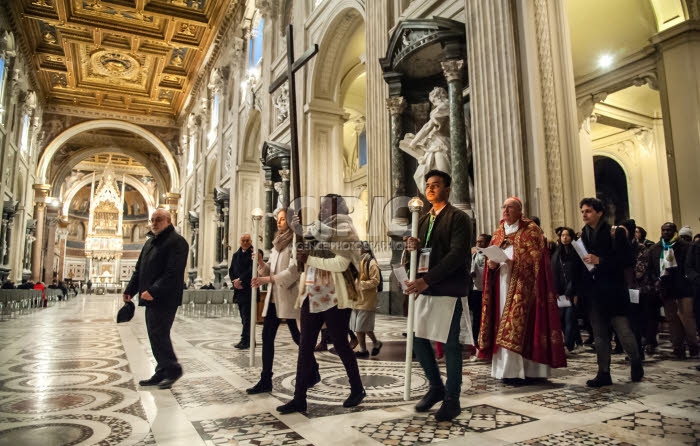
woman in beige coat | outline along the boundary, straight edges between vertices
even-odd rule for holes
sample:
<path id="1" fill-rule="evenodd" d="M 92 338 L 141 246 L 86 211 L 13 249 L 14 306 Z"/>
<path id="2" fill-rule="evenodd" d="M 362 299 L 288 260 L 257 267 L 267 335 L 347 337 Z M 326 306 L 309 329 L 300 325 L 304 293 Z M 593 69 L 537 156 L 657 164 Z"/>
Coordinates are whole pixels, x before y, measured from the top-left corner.
<path id="1" fill-rule="evenodd" d="M 366 346 L 366 335 L 369 336 L 373 343 L 372 356 L 377 356 L 382 348 L 382 342 L 378 341 L 374 333 L 375 317 L 377 305 L 377 299 L 378 289 L 381 279 L 380 269 L 368 243 L 363 241 L 362 246 L 362 252 L 363 256 L 361 260 L 360 267 L 359 287 L 361 292 L 356 302 L 350 318 L 350 329 L 356 332 L 358 338 L 360 350 L 355 353 L 356 357 L 365 358 L 371 356 Z"/>
<path id="2" fill-rule="evenodd" d="M 264 318 L 262 338 L 262 370 L 260 382 L 245 391 L 249 394 L 256 394 L 272 391 L 272 369 L 274 357 L 274 343 L 281 320 L 285 318 L 293 340 L 298 346 L 300 337 L 297 321 L 300 314 L 299 309 L 295 308 L 299 278 L 299 273 L 295 264 L 291 262 L 293 245 L 292 241 L 293 233 L 288 226 L 285 210 L 280 210 L 277 214 L 277 226 L 278 230 L 273 241 L 273 246 L 268 263 L 258 263 L 259 277 L 250 282 L 252 287 L 258 287 L 262 285 L 269 284 L 262 314 Z"/>

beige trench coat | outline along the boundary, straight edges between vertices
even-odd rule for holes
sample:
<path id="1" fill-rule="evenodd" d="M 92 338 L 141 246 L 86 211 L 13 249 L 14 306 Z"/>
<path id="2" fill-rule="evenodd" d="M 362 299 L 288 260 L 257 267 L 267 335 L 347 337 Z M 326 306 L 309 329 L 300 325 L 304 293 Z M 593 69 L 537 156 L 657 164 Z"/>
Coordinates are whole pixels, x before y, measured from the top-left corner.
<path id="1" fill-rule="evenodd" d="M 277 317 L 283 319 L 298 319 L 300 315 L 300 311 L 295 306 L 300 275 L 297 270 L 296 266 L 291 262 L 292 256 L 292 242 L 281 253 L 274 247 L 272 248 L 269 260 L 266 264 L 258 269 L 259 276 L 274 276 L 275 283 L 268 286 L 268 292 L 265 301 L 262 316 L 266 316 L 270 301 L 274 302 L 276 306 Z"/>

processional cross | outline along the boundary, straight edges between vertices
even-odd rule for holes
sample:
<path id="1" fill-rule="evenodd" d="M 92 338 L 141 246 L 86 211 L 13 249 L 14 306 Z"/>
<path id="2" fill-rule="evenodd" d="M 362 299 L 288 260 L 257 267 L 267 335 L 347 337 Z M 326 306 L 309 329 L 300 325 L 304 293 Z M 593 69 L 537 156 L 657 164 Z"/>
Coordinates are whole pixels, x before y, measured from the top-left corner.
<path id="1" fill-rule="evenodd" d="M 287 28 L 287 56 L 288 64 L 286 72 L 280 75 L 269 87 L 268 92 L 271 94 L 287 81 L 289 82 L 288 95 L 289 93 L 289 110 L 291 146 L 291 165 L 293 184 L 293 193 L 295 199 L 301 197 L 300 186 L 298 136 L 296 106 L 295 72 L 300 69 L 319 52 L 317 43 L 310 48 L 295 62 L 294 57 L 293 27 L 290 23 Z"/>

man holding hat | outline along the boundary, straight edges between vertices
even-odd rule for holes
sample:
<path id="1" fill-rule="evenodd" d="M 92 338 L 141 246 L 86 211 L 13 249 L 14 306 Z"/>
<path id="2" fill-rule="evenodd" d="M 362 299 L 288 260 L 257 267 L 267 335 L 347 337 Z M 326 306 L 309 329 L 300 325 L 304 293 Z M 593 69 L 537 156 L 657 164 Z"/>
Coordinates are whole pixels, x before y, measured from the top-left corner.
<path id="1" fill-rule="evenodd" d="M 550 368 L 566 367 L 566 358 L 556 295 L 554 291 L 548 252 L 543 232 L 535 222 L 523 216 L 522 201 L 516 197 L 510 197 L 504 201 L 502 208 L 502 219 L 491 240 L 491 246 L 499 246 L 505 253 L 507 260 L 499 263 L 489 258 L 484 275 L 481 328 L 479 338 L 480 358 L 492 358 L 492 377 L 513 383 L 519 383 L 526 379 L 550 377 Z"/>

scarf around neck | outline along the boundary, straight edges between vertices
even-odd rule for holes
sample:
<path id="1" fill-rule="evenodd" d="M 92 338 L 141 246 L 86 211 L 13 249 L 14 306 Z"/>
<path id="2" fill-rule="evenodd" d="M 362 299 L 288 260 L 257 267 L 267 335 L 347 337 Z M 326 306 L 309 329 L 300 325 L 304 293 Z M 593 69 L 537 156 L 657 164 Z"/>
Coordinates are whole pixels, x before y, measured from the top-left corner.
<path id="1" fill-rule="evenodd" d="M 275 249 L 280 252 L 287 248 L 291 242 L 293 238 L 293 231 L 288 228 L 285 232 L 278 231 L 273 240 L 272 243 Z"/>

